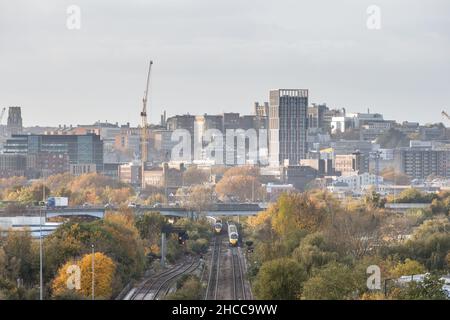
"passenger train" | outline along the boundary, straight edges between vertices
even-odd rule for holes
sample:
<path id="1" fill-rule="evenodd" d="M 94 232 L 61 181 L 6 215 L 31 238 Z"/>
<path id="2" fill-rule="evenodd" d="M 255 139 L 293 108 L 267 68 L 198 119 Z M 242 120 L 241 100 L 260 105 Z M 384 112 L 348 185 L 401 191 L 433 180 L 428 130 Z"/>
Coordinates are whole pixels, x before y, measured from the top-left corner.
<path id="1" fill-rule="evenodd" d="M 228 222 L 228 232 L 229 242 L 231 246 L 236 246 L 238 245 L 239 237 L 238 230 L 235 224 L 230 222 L 229 224 Z"/>

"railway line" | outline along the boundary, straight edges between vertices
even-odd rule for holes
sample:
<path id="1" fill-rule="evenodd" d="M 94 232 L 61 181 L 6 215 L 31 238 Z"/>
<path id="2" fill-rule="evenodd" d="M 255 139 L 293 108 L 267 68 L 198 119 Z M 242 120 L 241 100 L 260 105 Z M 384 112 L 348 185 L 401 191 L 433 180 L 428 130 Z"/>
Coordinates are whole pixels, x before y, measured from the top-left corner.
<path id="1" fill-rule="evenodd" d="M 187 262 L 174 266 L 174 267 L 159 274 L 152 278 L 148 279 L 138 288 L 133 292 L 129 299 L 130 300 L 159 300 L 165 297 L 169 291 L 174 281 L 178 278 L 185 274 L 189 274 L 196 270 L 199 267 L 200 263 L 198 260 L 193 259 Z"/>
<path id="2" fill-rule="evenodd" d="M 222 235 L 216 235 L 213 239 L 211 247 L 211 253 L 208 268 L 206 283 L 206 289 L 204 297 L 205 300 L 243 300 L 252 299 L 250 288 L 245 276 L 246 272 L 245 263 L 242 256 L 240 248 L 231 246 L 227 240 L 225 243 L 224 239 L 229 237 Z"/>
<path id="3" fill-rule="evenodd" d="M 233 295 L 234 300 L 247 300 L 245 281 L 245 274 L 240 256 L 239 248 L 231 248 L 232 265 L 233 281 Z"/>
<path id="4" fill-rule="evenodd" d="M 214 237 L 214 241 L 209 269 L 209 274 L 208 278 L 206 291 L 204 300 L 216 300 L 218 296 L 219 286 L 220 270 L 221 248 L 223 237 L 219 235 Z"/>

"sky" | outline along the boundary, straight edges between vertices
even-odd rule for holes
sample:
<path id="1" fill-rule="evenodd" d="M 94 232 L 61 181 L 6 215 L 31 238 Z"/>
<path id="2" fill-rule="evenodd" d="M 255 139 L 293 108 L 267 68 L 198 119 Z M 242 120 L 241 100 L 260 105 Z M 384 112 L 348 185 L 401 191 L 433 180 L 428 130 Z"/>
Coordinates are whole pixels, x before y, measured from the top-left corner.
<path id="1" fill-rule="evenodd" d="M 138 124 L 149 59 L 153 59 L 149 105 L 150 120 L 157 123 L 163 110 L 169 115 L 189 113 L 194 114 L 233 112 L 252 114 L 254 101 L 267 101 L 269 90 L 275 88 L 309 88 L 310 103 L 326 103 L 330 107 L 357 112 L 367 111 L 383 113 L 385 118 L 400 121 L 445 122 L 440 113 L 445 108 L 450 112 L 450 1 L 446 0 L 302 0 L 130 0 L 126 1 L 86 0 L 0 1 L 0 107 L 21 106 L 24 125 L 88 124 L 98 120 L 112 122 Z M 80 29 L 67 28 L 68 8 L 71 4 L 80 7 Z M 380 8 L 380 29 L 369 29 L 366 22 L 372 16 L 366 12 L 371 4 Z"/>

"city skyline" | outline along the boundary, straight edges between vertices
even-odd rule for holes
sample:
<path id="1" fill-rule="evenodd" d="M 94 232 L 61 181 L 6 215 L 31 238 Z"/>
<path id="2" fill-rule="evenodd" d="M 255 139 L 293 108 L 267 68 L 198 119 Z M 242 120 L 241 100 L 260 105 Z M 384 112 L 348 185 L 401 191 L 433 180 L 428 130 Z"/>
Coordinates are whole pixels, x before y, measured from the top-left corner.
<path id="1" fill-rule="evenodd" d="M 346 7 L 331 1 L 299 3 L 285 0 L 281 3 L 262 1 L 245 3 L 234 1 L 218 4 L 200 0 L 188 3 L 176 1 L 170 3 L 160 1 L 127 3 L 107 2 L 95 3 L 80 0 L 77 4 L 81 11 L 81 30 L 68 30 L 66 25 L 68 2 L 52 3 L 45 1 L 38 5 L 27 1 L 0 4 L 0 56 L 5 63 L 0 67 L 1 107 L 21 106 L 25 114 L 34 114 L 24 118 L 24 126 L 36 125 L 81 124 L 107 119 L 137 125 L 145 81 L 146 66 L 151 58 L 155 61 L 151 85 L 149 112 L 151 123 L 157 122 L 163 110 L 170 114 L 181 114 L 180 110 L 189 110 L 192 114 L 236 112 L 256 101 L 266 100 L 271 88 L 309 88 L 311 102 L 326 103 L 330 106 L 360 112 L 370 109 L 383 114 L 389 119 L 402 120 L 408 109 L 408 121 L 442 122 L 440 111 L 448 106 L 450 77 L 448 22 L 446 17 L 450 4 L 437 0 L 426 3 L 419 1 L 377 1 L 381 14 L 381 30 L 367 29 L 369 1 L 347 1 Z"/>

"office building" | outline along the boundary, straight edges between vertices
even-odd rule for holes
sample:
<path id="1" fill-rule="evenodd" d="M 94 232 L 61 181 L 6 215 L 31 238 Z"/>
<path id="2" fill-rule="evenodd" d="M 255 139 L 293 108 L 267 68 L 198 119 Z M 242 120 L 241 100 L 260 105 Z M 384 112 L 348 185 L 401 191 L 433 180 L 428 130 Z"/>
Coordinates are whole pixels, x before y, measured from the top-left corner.
<path id="1" fill-rule="evenodd" d="M 7 139 L 4 149 L 4 154 L 20 154 L 30 156 L 36 156 L 37 170 L 44 170 L 57 171 L 64 170 L 65 172 L 69 171 L 69 165 L 80 164 L 90 164 L 95 165 L 97 173 L 103 171 L 103 142 L 98 135 L 90 134 L 86 135 L 14 135 L 9 139 Z"/>
<path id="2" fill-rule="evenodd" d="M 395 150 L 394 155 L 395 162 L 401 173 L 403 173 L 414 179 L 425 179 L 431 175 L 446 178 L 450 178 L 450 151 L 415 148 L 403 148 L 401 149 Z"/>
<path id="3" fill-rule="evenodd" d="M 288 163 L 291 165 L 298 165 L 301 159 L 306 158 L 307 148 L 307 133 L 308 119 L 307 115 L 308 101 L 308 90 L 302 89 L 279 89 L 270 91 L 269 114 L 269 151 L 270 161 L 272 165 L 278 165 Z"/>

